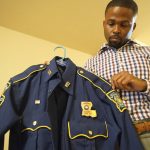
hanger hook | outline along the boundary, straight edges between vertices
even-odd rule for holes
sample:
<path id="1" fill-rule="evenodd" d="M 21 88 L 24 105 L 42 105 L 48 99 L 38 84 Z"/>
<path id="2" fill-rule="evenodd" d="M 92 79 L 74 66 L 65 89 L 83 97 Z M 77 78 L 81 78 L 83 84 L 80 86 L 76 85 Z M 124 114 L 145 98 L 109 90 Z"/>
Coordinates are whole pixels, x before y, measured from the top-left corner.
<path id="1" fill-rule="evenodd" d="M 60 49 L 59 48 L 63 50 L 64 51 L 64 55 L 63 59 L 66 58 L 66 48 L 63 46 L 58 46 L 54 48 L 54 52 L 56 49 Z"/>

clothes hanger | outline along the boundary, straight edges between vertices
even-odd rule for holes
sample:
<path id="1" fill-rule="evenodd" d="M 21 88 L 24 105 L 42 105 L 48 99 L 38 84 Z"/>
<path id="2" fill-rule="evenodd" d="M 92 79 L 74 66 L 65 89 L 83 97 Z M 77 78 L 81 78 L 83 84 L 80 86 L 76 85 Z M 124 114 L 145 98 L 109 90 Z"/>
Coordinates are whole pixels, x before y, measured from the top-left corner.
<path id="1" fill-rule="evenodd" d="M 66 66 L 65 57 L 66 59 L 66 48 L 63 46 L 58 46 L 54 48 L 54 52 L 55 51 L 58 49 L 62 49 L 64 52 L 64 56 L 61 58 L 57 60 L 56 61 L 58 65 L 62 66 Z"/>

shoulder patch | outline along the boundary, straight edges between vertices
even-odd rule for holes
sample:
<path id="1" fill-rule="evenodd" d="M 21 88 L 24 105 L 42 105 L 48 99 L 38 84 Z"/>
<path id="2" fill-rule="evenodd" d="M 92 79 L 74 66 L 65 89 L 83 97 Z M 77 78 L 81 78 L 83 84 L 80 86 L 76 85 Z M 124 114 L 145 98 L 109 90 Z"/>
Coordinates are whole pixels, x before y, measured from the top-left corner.
<path id="1" fill-rule="evenodd" d="M 23 72 L 17 75 L 12 78 L 11 79 L 13 83 L 16 83 L 26 79 L 32 75 L 33 74 L 43 70 L 48 66 L 41 64 L 39 65 L 35 65 L 30 67 Z"/>
<path id="2" fill-rule="evenodd" d="M 118 92 L 117 92 L 113 90 L 109 92 L 108 91 L 107 95 L 109 99 L 115 103 L 117 108 L 118 108 L 120 112 L 123 112 L 126 108 Z"/>
<path id="3" fill-rule="evenodd" d="M 5 99 L 5 95 L 4 97 L 3 93 L 0 97 L 0 107 L 2 105 Z"/>
<path id="4" fill-rule="evenodd" d="M 2 105 L 5 99 L 5 95 L 4 94 L 7 89 L 11 86 L 11 83 L 9 81 L 6 85 L 2 94 L 0 97 L 0 107 Z"/>

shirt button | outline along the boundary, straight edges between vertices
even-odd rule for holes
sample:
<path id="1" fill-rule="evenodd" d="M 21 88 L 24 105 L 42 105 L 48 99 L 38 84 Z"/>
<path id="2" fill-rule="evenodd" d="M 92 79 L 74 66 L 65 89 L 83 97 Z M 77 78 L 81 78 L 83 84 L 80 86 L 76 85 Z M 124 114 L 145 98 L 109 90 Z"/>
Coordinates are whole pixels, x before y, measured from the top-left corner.
<path id="1" fill-rule="evenodd" d="M 37 125 L 37 121 L 33 121 L 33 126 L 36 126 Z"/>
<path id="2" fill-rule="evenodd" d="M 123 65 L 125 63 L 121 62 L 120 61 L 120 65 Z"/>

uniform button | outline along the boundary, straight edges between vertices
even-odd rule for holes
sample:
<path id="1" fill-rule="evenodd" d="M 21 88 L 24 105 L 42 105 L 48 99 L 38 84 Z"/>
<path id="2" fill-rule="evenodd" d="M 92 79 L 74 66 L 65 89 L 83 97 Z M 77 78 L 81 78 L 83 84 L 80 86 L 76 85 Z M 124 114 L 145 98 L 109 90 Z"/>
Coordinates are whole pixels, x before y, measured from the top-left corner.
<path id="1" fill-rule="evenodd" d="M 44 65 L 40 65 L 40 68 L 43 68 Z"/>
<path id="2" fill-rule="evenodd" d="M 65 84 L 65 88 L 66 86 L 68 88 L 71 84 L 68 80 Z"/>
<path id="3" fill-rule="evenodd" d="M 52 91 L 52 89 L 49 89 L 48 92 L 49 95 Z"/>
<path id="4" fill-rule="evenodd" d="M 50 69 L 48 71 L 49 76 L 50 74 L 51 76 L 51 72 L 52 73 Z"/>
<path id="5" fill-rule="evenodd" d="M 33 126 L 36 126 L 37 125 L 37 121 L 33 121 Z"/>
<path id="6" fill-rule="evenodd" d="M 89 135 L 92 135 L 94 133 L 90 130 L 88 131 Z"/>
<path id="7" fill-rule="evenodd" d="M 80 70 L 79 73 L 83 74 L 85 72 L 82 70 Z"/>

